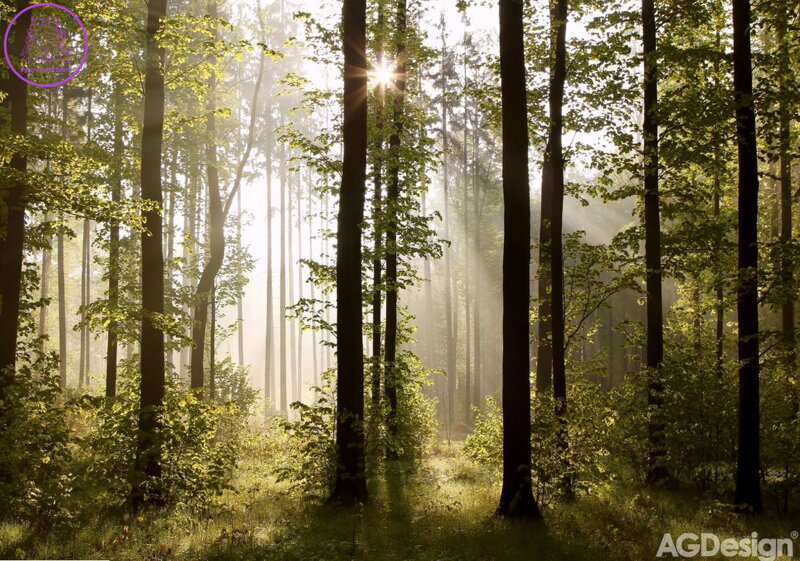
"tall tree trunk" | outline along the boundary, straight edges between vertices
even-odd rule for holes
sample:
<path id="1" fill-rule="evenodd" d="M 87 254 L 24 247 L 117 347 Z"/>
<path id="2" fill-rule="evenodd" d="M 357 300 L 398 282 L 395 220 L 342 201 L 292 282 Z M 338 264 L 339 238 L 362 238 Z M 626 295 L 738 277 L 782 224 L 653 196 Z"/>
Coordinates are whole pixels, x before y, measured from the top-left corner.
<path id="1" fill-rule="evenodd" d="M 147 484 L 149 479 L 158 479 L 161 475 L 161 450 L 156 434 L 161 426 L 160 413 L 164 395 L 165 371 L 164 334 L 153 317 L 164 312 L 164 263 L 162 249 L 162 221 L 160 211 L 163 201 L 161 170 L 165 88 L 163 70 L 165 51 L 156 41 L 167 11 L 167 0 L 150 0 L 148 7 L 145 60 L 144 109 L 141 162 L 141 199 L 153 202 L 156 207 L 143 213 L 146 230 L 142 232 L 141 241 L 142 262 L 141 266 L 142 314 L 140 353 L 141 370 L 140 399 L 135 465 L 131 501 L 137 507 L 146 501 L 158 503 L 158 497 Z"/>
<path id="2" fill-rule="evenodd" d="M 82 243 L 81 278 L 81 287 L 80 320 L 81 324 L 80 335 L 80 344 L 79 377 L 78 383 L 79 389 L 88 383 L 87 375 L 89 351 L 89 344 L 88 329 L 86 325 L 86 306 L 88 306 L 90 274 L 90 227 L 89 218 L 83 220 Z"/>
<path id="3" fill-rule="evenodd" d="M 288 177 L 287 188 L 288 205 L 287 212 L 287 240 L 288 278 L 288 302 L 290 307 L 295 304 L 294 292 L 295 280 L 295 269 L 293 231 L 293 216 L 294 212 L 292 199 L 293 195 L 293 186 L 296 182 L 297 174 L 295 173 Z M 285 319 L 289 333 L 289 358 L 290 364 L 289 379 L 292 386 L 292 394 L 295 401 L 299 399 L 298 389 L 299 387 L 299 376 L 297 368 L 296 339 L 296 331 L 293 326 L 294 321 Z"/>
<path id="4" fill-rule="evenodd" d="M 4 402 L 6 390 L 14 382 L 16 352 L 18 333 L 25 229 L 26 185 L 21 178 L 27 171 L 27 156 L 23 153 L 15 152 L 3 166 L 8 170 L 4 175 L 19 174 L 18 179 L 12 181 L 4 180 L 0 186 L 0 206 L 2 210 L 0 219 L 0 269 L 3 273 L 0 277 L 0 433 L 5 425 L 7 407 Z M 7 78 L 2 79 L 2 89 L 7 95 L 2 101 L 3 114 L 11 117 L 4 117 L 1 124 L 4 134 L 20 137 L 16 144 L 21 146 L 21 138 L 27 137 L 28 85 L 9 72 Z M 30 21 L 30 10 L 16 22 L 10 41 L 9 53 L 21 53 L 24 46 Z M 12 11 L 20 11 L 28 6 L 25 0 L 17 0 L 14 5 L 8 4 Z M 0 478 L 10 480 L 11 475 L 3 469 Z"/>
<path id="5" fill-rule="evenodd" d="M 465 321 L 465 399 L 464 403 L 465 409 L 465 423 L 469 424 L 471 420 L 471 363 L 472 355 L 470 293 L 470 279 L 471 275 L 469 253 L 469 221 L 468 202 L 469 198 L 468 165 L 468 134 L 469 112 L 468 101 L 466 93 L 468 85 L 467 68 L 467 54 L 465 53 L 463 64 L 464 96 L 464 122 L 462 156 L 463 202 L 463 228 L 464 238 L 463 242 L 464 252 L 464 299 Z M 465 39 L 465 48 L 469 45 Z"/>
<path id="6" fill-rule="evenodd" d="M 445 292 L 446 361 L 447 392 L 445 417 L 446 421 L 445 426 L 448 436 L 452 430 L 454 422 L 455 408 L 456 376 L 456 343 L 453 322 L 452 289 L 452 267 L 451 250 L 449 243 L 445 248 Z M 447 50 L 444 29 L 444 20 L 442 20 L 442 55 L 441 68 L 442 88 L 441 99 L 443 151 L 442 157 L 443 173 L 444 219 L 444 238 L 450 241 L 450 207 L 448 154 L 449 143 L 447 95 Z"/>
<path id="7" fill-rule="evenodd" d="M 789 18 L 785 8 L 785 3 L 781 3 L 784 8 L 778 27 L 779 71 L 779 163 L 780 169 L 781 231 L 780 237 L 781 245 L 781 282 L 785 292 L 781 306 L 782 332 L 788 370 L 793 377 L 797 364 L 795 331 L 795 305 L 794 274 L 791 244 L 793 232 L 793 210 L 791 131 L 791 110 L 787 80 L 790 75 L 789 59 L 785 25 Z M 798 407 L 797 392 L 792 397 L 793 414 L 796 415 Z"/>
<path id="8" fill-rule="evenodd" d="M 474 325 L 473 329 L 474 369 L 473 402 L 477 408 L 481 407 L 482 348 L 481 337 L 481 299 L 483 287 L 482 277 L 483 269 L 481 230 L 481 207 L 479 199 L 478 163 L 479 145 L 480 138 L 478 132 L 477 122 L 473 126 L 473 209 L 474 215 L 473 219 L 474 249 L 477 263 L 474 268 L 475 286 L 473 299 L 474 311 L 473 317 Z"/>
<path id="9" fill-rule="evenodd" d="M 374 150 L 375 155 L 374 170 L 374 190 L 372 204 L 372 210 L 374 229 L 372 273 L 373 290 L 372 297 L 372 336 L 371 395 L 373 408 L 377 411 L 381 401 L 381 369 L 382 279 L 383 227 L 381 222 L 384 145 L 383 116 L 385 97 L 385 89 L 382 83 L 378 85 L 378 99 L 374 110 L 377 144 Z M 376 59 L 377 66 L 382 67 L 384 63 L 383 42 L 383 29 L 385 25 L 384 6 L 383 1 L 379 0 L 377 6 L 377 33 L 379 34 Z"/>
<path id="10" fill-rule="evenodd" d="M 267 231 L 267 276 L 266 299 L 266 328 L 264 382 L 265 412 L 265 418 L 269 407 L 275 408 L 275 395 L 272 390 L 274 375 L 274 339 L 273 318 L 274 314 L 273 305 L 273 239 L 272 176 L 273 168 L 272 161 L 273 153 L 271 107 L 267 107 L 266 116 L 267 141 L 266 150 Z"/>
<path id="11" fill-rule="evenodd" d="M 364 213 L 367 135 L 366 12 L 366 0 L 343 0 L 344 97 L 343 140 L 344 152 L 337 232 L 336 288 L 337 311 L 336 328 L 337 361 L 338 365 L 336 429 L 337 463 L 333 500 L 353 504 L 366 501 L 367 493 L 365 468 L 364 415 L 364 370 L 362 334 L 361 225 Z"/>
<path id="12" fill-rule="evenodd" d="M 563 101 L 566 76 L 566 33 L 568 9 L 567 0 L 557 0 L 551 6 L 551 38 L 554 56 L 551 74 L 549 98 L 550 126 L 548 148 L 545 154 L 544 166 L 550 168 L 550 172 L 542 176 L 548 176 L 552 182 L 551 219 L 551 229 L 550 274 L 552 278 L 551 297 L 552 359 L 552 373 L 553 395 L 555 402 L 555 413 L 559 423 L 557 445 L 560 449 L 562 465 L 565 473 L 569 467 L 566 419 L 567 399 L 565 352 L 565 317 L 563 243 L 564 160 L 562 144 L 563 124 Z M 561 476 L 561 487 L 568 495 L 572 493 L 572 486 L 569 476 Z"/>
<path id="13" fill-rule="evenodd" d="M 393 124 L 392 133 L 389 139 L 389 170 L 390 177 L 387 193 L 386 266 L 386 324 L 385 347 L 385 390 L 389 408 L 387 423 L 387 428 L 392 441 L 387 454 L 390 459 L 396 459 L 398 455 L 396 439 L 398 435 L 397 409 L 398 405 L 397 398 L 398 386 L 396 360 L 398 320 L 398 302 L 399 290 L 397 272 L 398 263 L 397 246 L 397 231 L 399 226 L 398 207 L 400 186 L 401 150 L 401 143 L 403 132 L 405 95 L 407 83 L 406 68 L 406 51 L 407 11 L 406 0 L 398 0 L 396 11 L 396 42 L 395 73 L 393 103 Z"/>
<path id="14" fill-rule="evenodd" d="M 238 366 L 244 366 L 244 336 L 243 313 L 243 300 L 241 292 L 237 297 L 237 357 Z M 237 209 L 237 221 L 236 238 L 237 254 L 241 254 L 242 242 L 242 231 L 241 224 L 242 220 L 241 193 L 241 189 L 236 193 Z M 255 107 L 251 110 L 255 111 Z"/>
<path id="15" fill-rule="evenodd" d="M 111 186 L 112 203 L 117 204 L 121 201 L 122 181 L 122 175 L 121 171 L 123 155 L 122 122 L 122 92 L 120 84 L 115 84 L 114 95 L 114 130 L 113 153 L 115 164 L 112 171 Z M 115 221 L 110 225 L 109 240 L 108 273 L 108 307 L 115 314 L 119 304 L 119 274 L 120 262 L 119 249 L 120 227 L 119 222 Z M 106 371 L 106 397 L 112 397 L 116 396 L 117 374 L 118 328 L 117 322 L 112 320 L 108 325 L 107 336 Z"/>
<path id="16" fill-rule="evenodd" d="M 63 214 L 60 214 L 59 222 L 60 220 L 59 229 L 57 235 L 57 273 L 58 295 L 58 316 L 59 350 L 59 364 L 60 386 L 62 390 L 67 388 L 67 344 L 66 311 L 65 262 L 64 223 L 64 219 Z"/>
<path id="17" fill-rule="evenodd" d="M 659 161 L 658 150 L 659 146 L 657 113 L 658 81 L 657 51 L 654 0 L 642 0 L 642 13 L 644 76 L 643 140 L 644 144 L 644 210 L 647 307 L 647 394 L 649 412 L 648 431 L 648 468 L 646 477 L 647 483 L 654 484 L 667 480 L 670 474 L 664 464 L 666 453 L 661 409 L 663 405 L 663 362 L 664 358 L 662 294 L 661 232 L 658 175 Z"/>
<path id="18" fill-rule="evenodd" d="M 287 279 L 286 260 L 286 231 L 289 226 L 286 217 L 286 195 L 287 185 L 286 152 L 285 144 L 281 143 L 280 150 L 280 221 L 280 266 L 279 309 L 280 350 L 279 354 L 280 400 L 280 413 L 288 415 L 287 355 L 287 341 L 286 308 L 287 303 L 286 296 L 286 283 Z"/>
<path id="19" fill-rule="evenodd" d="M 503 160 L 504 238 L 503 255 L 503 318 L 502 325 L 503 347 L 502 369 L 503 377 L 503 485 L 497 514 L 507 516 L 539 518 L 541 514 L 532 493 L 531 470 L 531 448 L 530 385 L 529 376 L 530 208 L 528 174 L 528 140 L 523 18 L 522 0 L 499 0 Z"/>
<path id="20" fill-rule="evenodd" d="M 302 184 L 299 172 L 297 175 L 297 218 L 296 225 L 297 229 L 298 251 L 298 295 L 299 301 L 303 301 L 304 295 L 303 287 L 304 281 L 302 260 L 303 256 L 302 223 L 303 219 L 302 210 Z M 297 400 L 302 402 L 303 394 L 303 335 L 302 322 L 298 321 L 297 332 L 297 371 L 298 385 Z"/>
<path id="21" fill-rule="evenodd" d="M 308 241 L 309 259 L 314 259 L 315 254 L 313 247 L 313 234 L 314 206 L 313 193 L 314 187 L 311 169 L 309 167 L 309 177 L 308 181 L 309 189 L 309 210 L 308 233 Z M 318 350 L 317 329 L 312 329 L 312 361 L 313 383 L 314 387 L 318 387 L 320 383 L 318 366 Z M 310 298 L 312 302 L 316 302 L 316 291 L 314 282 L 310 282 Z"/>
<path id="22" fill-rule="evenodd" d="M 191 388 L 201 390 L 204 386 L 206 332 L 210 295 L 215 283 L 216 276 L 222 265 L 225 251 L 225 236 L 224 229 L 225 219 L 219 181 L 219 172 L 217 162 L 217 138 L 214 98 L 216 86 L 216 75 L 213 70 L 208 77 L 208 96 L 205 152 L 208 195 L 208 227 L 209 259 L 202 271 L 195 293 L 192 339 L 193 344 L 191 356 Z M 216 2 L 212 1 L 207 4 L 208 15 L 214 18 L 218 17 Z M 211 64 L 216 65 L 216 57 L 211 56 Z M 214 37 L 218 36 L 214 30 Z"/>
<path id="23" fill-rule="evenodd" d="M 739 170 L 738 185 L 738 260 L 739 278 L 737 300 L 739 331 L 738 335 L 739 375 L 738 446 L 735 503 L 756 513 L 762 511 L 762 503 L 759 474 L 760 459 L 759 348 L 758 288 L 758 195 L 759 185 L 755 112 L 752 97 L 752 69 L 750 39 L 750 0 L 733 0 L 734 93 L 736 102 L 737 137 Z"/>

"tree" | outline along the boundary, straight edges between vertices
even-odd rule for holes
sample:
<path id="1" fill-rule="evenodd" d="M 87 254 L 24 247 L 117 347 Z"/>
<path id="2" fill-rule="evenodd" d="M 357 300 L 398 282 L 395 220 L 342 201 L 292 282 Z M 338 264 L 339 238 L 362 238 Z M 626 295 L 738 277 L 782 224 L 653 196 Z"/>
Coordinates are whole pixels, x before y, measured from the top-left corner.
<path id="1" fill-rule="evenodd" d="M 367 500 L 364 431 L 364 371 L 362 327 L 361 248 L 361 223 L 363 219 L 366 182 L 367 117 L 366 0 L 343 0 L 344 97 L 343 140 L 343 165 L 337 226 L 336 297 L 337 308 L 336 331 L 337 341 L 336 435 L 337 461 L 335 483 L 331 499 L 345 503 L 357 503 Z"/>
<path id="2" fill-rule="evenodd" d="M 738 279 L 737 302 L 739 329 L 738 337 L 739 379 L 738 438 L 735 502 L 741 507 L 757 513 L 763 509 L 760 484 L 759 326 L 758 307 L 758 193 L 759 189 L 755 110 L 752 97 L 752 64 L 750 38 L 750 0 L 733 0 L 733 27 L 734 91 L 736 110 L 738 161 Z"/>
<path id="3" fill-rule="evenodd" d="M 649 483 L 656 483 L 669 479 L 669 473 L 663 462 L 666 454 L 663 423 L 659 418 L 663 401 L 663 370 L 664 348 L 662 297 L 661 231 L 659 197 L 659 161 L 658 150 L 659 146 L 657 112 L 658 82 L 657 47 L 654 0 L 642 0 L 642 13 L 644 81 L 643 133 L 645 254 L 646 276 L 647 340 L 646 361 L 648 372 L 648 404 L 650 411 L 648 429 L 649 447 L 649 464 L 646 478 Z"/>
<path id="4" fill-rule="evenodd" d="M 398 204 L 400 181 L 401 155 L 401 137 L 403 130 L 404 109 L 406 86 L 406 23 L 407 17 L 405 0 L 398 0 L 396 15 L 396 67 L 393 102 L 393 129 L 389 140 L 390 160 L 389 173 L 390 177 L 387 192 L 386 210 L 388 215 L 388 224 L 386 230 L 386 326 L 385 349 L 385 390 L 389 406 L 387 425 L 391 437 L 396 437 L 398 432 L 397 421 L 397 380 L 396 361 L 398 321 L 397 303 L 398 299 L 398 250 L 397 246 L 398 214 Z M 390 458 L 397 458 L 397 451 L 392 447 L 388 453 Z"/>
<path id="5" fill-rule="evenodd" d="M 503 485 L 497 514 L 506 516 L 539 518 L 541 514 L 532 493 L 531 472 L 529 350 L 530 205 L 528 179 L 528 136 L 523 31 L 523 8 L 521 0 L 500 0 L 500 59 L 502 114 L 503 160 L 504 241 L 503 254 L 503 352 L 502 365 L 503 387 Z"/>
<path id="6" fill-rule="evenodd" d="M 563 230 L 564 180 L 564 159 L 562 143 L 563 125 L 563 102 L 566 77 L 566 29 L 568 9 L 567 0 L 557 0 L 551 7 L 551 35 L 553 57 L 549 93 L 550 122 L 549 137 L 544 159 L 542 192 L 549 190 L 551 194 L 549 271 L 551 278 L 550 316 L 553 396 L 555 400 L 555 412 L 561 425 L 559 432 L 558 445 L 563 450 L 563 462 L 567 462 L 567 441 L 565 416 L 567 408 L 564 283 Z M 570 480 L 566 477 L 563 482 L 566 491 L 571 492 Z M 549 180 L 549 187 L 543 184 Z M 548 375 L 543 371 L 543 378 Z"/>
<path id="7" fill-rule="evenodd" d="M 16 150 L 8 161 L 3 163 L 3 176 L 0 185 L 0 266 L 3 272 L 0 282 L 0 423 L 4 423 L 6 391 L 14 380 L 20 311 L 20 300 L 22 283 L 23 249 L 25 233 L 26 185 L 22 177 L 27 169 L 27 155 L 22 151 Z M 5 133 L 20 138 L 15 143 L 20 147 L 28 131 L 28 88 L 25 82 L 8 72 L 8 77 L 0 81 L 0 86 L 7 95 L 2 101 L 0 123 Z M 10 52 L 21 53 L 24 46 L 30 19 L 31 10 L 16 21 L 9 47 Z M 10 11 L 20 11 L 28 5 L 24 0 L 18 0 Z M 8 474 L 2 473 L 0 477 L 4 478 Z"/>
<path id="8" fill-rule="evenodd" d="M 161 425 L 160 410 L 163 403 L 165 383 L 165 356 L 164 333 L 158 323 L 158 316 L 164 313 L 164 264 L 162 244 L 162 222 L 160 212 L 163 202 L 161 170 L 165 91 L 164 82 L 164 70 L 165 48 L 158 43 L 158 36 L 167 12 L 167 0 L 151 0 L 148 5 L 145 56 L 144 113 L 141 153 L 141 197 L 155 205 L 143 212 L 145 227 L 141 236 L 141 258 L 142 312 L 140 351 L 141 373 L 137 444 L 131 501 L 134 506 L 139 506 L 145 502 L 158 501 L 158 492 L 147 488 L 147 480 L 160 478 L 162 453 L 156 434 Z"/>

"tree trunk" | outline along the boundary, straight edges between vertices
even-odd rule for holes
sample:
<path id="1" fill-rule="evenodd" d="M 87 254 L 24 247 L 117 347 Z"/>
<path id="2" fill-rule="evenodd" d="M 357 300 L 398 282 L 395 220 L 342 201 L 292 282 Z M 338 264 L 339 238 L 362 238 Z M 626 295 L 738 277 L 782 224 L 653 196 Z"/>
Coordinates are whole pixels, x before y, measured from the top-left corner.
<path id="1" fill-rule="evenodd" d="M 551 38 L 554 55 L 549 94 L 550 126 L 548 148 L 545 154 L 544 166 L 550 168 L 549 175 L 551 181 L 552 203 L 550 216 L 551 220 L 551 229 L 550 274 L 552 278 L 551 297 L 552 359 L 552 373 L 553 395 L 555 402 L 555 413 L 559 423 L 557 443 L 562 456 L 561 461 L 565 473 L 569 467 L 566 419 L 567 399 L 565 352 L 565 317 L 563 243 L 564 160 L 562 144 L 563 122 L 563 101 L 566 76 L 566 32 L 568 9 L 567 0 L 557 0 L 551 7 Z M 572 486 L 569 476 L 563 475 L 560 485 L 568 495 L 572 495 Z"/>
<path id="2" fill-rule="evenodd" d="M 157 44 L 156 39 L 167 11 L 167 0 L 151 0 L 148 5 L 145 61 L 144 117 L 142 136 L 141 171 L 141 195 L 143 200 L 151 201 L 157 208 L 143 212 L 146 230 L 141 235 L 142 262 L 141 266 L 142 314 L 140 353 L 141 368 L 140 399 L 135 466 L 131 500 L 134 507 L 146 502 L 159 502 L 158 494 L 146 485 L 148 479 L 159 479 L 161 474 L 161 450 L 156 435 L 161 425 L 160 412 L 164 395 L 165 371 L 164 334 L 158 327 L 153 316 L 164 312 L 164 263 L 162 249 L 162 222 L 160 212 L 163 201 L 161 173 L 165 91 L 163 69 L 165 50 Z"/>
<path id="3" fill-rule="evenodd" d="M 16 351 L 18 337 L 19 313 L 22 280 L 23 250 L 25 231 L 26 185 L 22 179 L 4 182 L 0 187 L 0 205 L 3 211 L 0 215 L 0 231 L 4 234 L 0 239 L 0 290 L 0 433 L 4 425 L 7 406 L 3 404 L 7 388 L 14 382 Z M 1 124 L 5 134 L 27 137 L 28 85 L 9 72 L 8 77 L 2 80 L 2 90 L 7 94 L 2 103 L 3 115 L 11 114 L 7 121 L 5 116 Z M 9 52 L 20 53 L 24 47 L 31 11 L 27 11 L 17 22 L 11 34 Z M 4 167 L 12 173 L 25 174 L 27 170 L 27 156 L 23 153 L 14 153 Z M 27 7 L 27 1 L 17 0 L 11 11 L 19 11 Z M 1 473 L 3 479 L 10 474 Z"/>
<path id="4" fill-rule="evenodd" d="M 398 385 L 396 363 L 398 317 L 397 307 L 399 292 L 397 273 L 398 262 L 397 249 L 397 232 L 399 225 L 399 219 L 397 211 L 400 188 L 401 146 L 403 127 L 405 96 L 407 82 L 406 69 L 406 47 L 407 15 L 406 0 L 398 0 L 396 11 L 396 42 L 395 73 L 393 103 L 393 120 L 394 124 L 389 141 L 389 172 L 390 176 L 387 194 L 386 269 L 386 324 L 385 347 L 385 390 L 389 407 L 387 427 L 391 442 L 387 455 L 390 460 L 398 457 L 396 437 L 398 436 L 397 406 L 397 397 Z"/>
<path id="5" fill-rule="evenodd" d="M 216 75 L 212 70 L 208 79 L 209 99 L 207 109 L 206 136 L 205 151 L 208 194 L 208 227 L 209 259 L 202 271 L 195 293 L 192 339 L 193 344 L 191 356 L 191 388 L 201 390 L 204 386 L 206 331 L 210 298 L 217 274 L 221 267 L 224 259 L 225 243 L 223 204 L 220 190 L 217 160 L 216 118 L 214 114 L 214 95 L 216 87 Z M 218 18 L 216 2 L 211 1 L 206 7 L 211 18 Z M 216 58 L 212 56 L 211 65 L 216 64 Z"/>
<path id="6" fill-rule="evenodd" d="M 343 139 L 344 152 L 337 232 L 336 292 L 337 308 L 336 330 L 337 360 L 338 365 L 336 429 L 337 461 L 335 484 L 331 499 L 351 504 L 364 502 L 367 498 L 363 417 L 364 413 L 364 374 L 362 328 L 361 237 L 361 225 L 364 213 L 367 135 L 366 68 L 366 0 L 343 0 L 344 100 Z"/>
<path id="7" fill-rule="evenodd" d="M 122 91 L 119 84 L 115 84 L 114 97 L 114 141 L 113 146 L 115 167 L 112 171 L 111 187 L 112 203 L 117 204 L 121 201 L 122 181 L 121 167 L 123 156 L 122 121 Z M 108 307 L 114 314 L 119 306 L 119 268 L 120 264 L 119 247 L 120 227 L 119 222 L 115 221 L 110 225 L 109 242 L 108 271 Z M 118 325 L 115 321 L 111 321 L 108 326 L 107 337 L 106 372 L 106 397 L 114 397 L 116 393 L 117 377 Z"/>
<path id="8" fill-rule="evenodd" d="M 661 238 L 658 174 L 659 162 L 658 150 L 659 146 L 657 114 L 658 78 L 656 31 L 654 0 L 642 0 L 642 13 L 644 76 L 643 140 L 644 144 L 644 213 L 645 239 L 647 330 L 647 396 L 649 412 L 648 431 L 649 458 L 646 479 L 648 483 L 654 484 L 667 480 L 670 474 L 664 463 L 666 454 L 663 422 L 660 417 L 663 404 L 663 363 L 664 357 L 663 338 Z"/>
<path id="9" fill-rule="evenodd" d="M 273 152 L 271 107 L 268 107 L 266 113 L 266 124 L 267 134 L 266 157 L 267 227 L 267 276 L 266 299 L 266 328 L 264 382 L 265 412 L 265 418 L 269 407 L 275 408 L 274 400 L 275 398 L 272 388 L 274 373 L 273 367 L 274 361 L 273 296 L 273 234 L 272 229 L 273 225 L 272 190 L 272 175 L 273 167 L 272 162 Z"/>
<path id="10" fill-rule="evenodd" d="M 445 248 L 445 300 L 447 364 L 446 363 L 447 392 L 445 417 L 446 421 L 445 426 L 448 437 L 454 425 L 456 380 L 456 361 L 455 336 L 453 323 L 451 250 L 449 243 Z M 447 52 L 444 29 L 442 35 L 442 61 L 441 65 L 442 89 L 441 99 L 443 151 L 442 157 L 443 173 L 444 219 L 444 238 L 450 241 L 450 207 L 448 154 L 449 146 L 446 60 Z"/>
<path id="11" fill-rule="evenodd" d="M 469 221 L 468 202 L 469 198 L 468 187 L 468 133 L 469 111 L 466 92 L 468 87 L 467 64 L 467 54 L 465 53 L 463 64 L 464 96 L 464 122 L 462 156 L 463 204 L 463 229 L 464 237 L 463 241 L 464 253 L 464 299 L 465 321 L 465 388 L 464 396 L 465 422 L 468 426 L 471 421 L 471 366 L 472 352 L 471 345 L 472 341 L 471 336 L 470 279 L 471 275 L 469 253 Z"/>
<path id="12" fill-rule="evenodd" d="M 759 473 L 760 462 L 759 345 L 758 292 L 758 194 L 759 186 L 755 112 L 752 97 L 752 69 L 750 39 L 750 0 L 733 0 L 734 93 L 736 101 L 737 136 L 739 172 L 738 181 L 738 262 L 739 278 L 737 300 L 739 331 L 738 335 L 739 379 L 738 446 L 735 502 L 743 508 L 758 512 L 762 511 L 762 503 Z"/>
<path id="13" fill-rule="evenodd" d="M 530 386 L 529 377 L 530 209 L 528 175 L 528 140 L 523 18 L 522 0 L 499 0 L 503 158 L 504 241 L 503 252 L 503 319 L 502 323 L 503 351 L 502 365 L 503 383 L 503 485 L 497 514 L 506 516 L 540 518 L 541 514 L 532 493 L 531 470 L 531 447 Z"/>
<path id="14" fill-rule="evenodd" d="M 288 415 L 287 355 L 287 348 L 286 301 L 286 283 L 287 279 L 286 262 L 286 231 L 288 226 L 286 215 L 286 193 L 287 185 L 286 152 L 285 144 L 281 143 L 280 150 L 280 217 L 280 275 L 279 298 L 279 323 L 280 341 L 279 366 L 280 388 L 280 412 L 284 415 Z"/>

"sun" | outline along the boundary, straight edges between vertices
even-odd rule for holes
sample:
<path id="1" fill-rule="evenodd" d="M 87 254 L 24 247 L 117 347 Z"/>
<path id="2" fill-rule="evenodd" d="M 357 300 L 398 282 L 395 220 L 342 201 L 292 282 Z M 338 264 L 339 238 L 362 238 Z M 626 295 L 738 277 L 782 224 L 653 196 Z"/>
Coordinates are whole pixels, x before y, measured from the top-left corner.
<path id="1" fill-rule="evenodd" d="M 370 74 L 370 81 L 374 86 L 387 87 L 393 83 L 395 77 L 394 66 L 391 61 L 382 61 L 375 64 Z"/>

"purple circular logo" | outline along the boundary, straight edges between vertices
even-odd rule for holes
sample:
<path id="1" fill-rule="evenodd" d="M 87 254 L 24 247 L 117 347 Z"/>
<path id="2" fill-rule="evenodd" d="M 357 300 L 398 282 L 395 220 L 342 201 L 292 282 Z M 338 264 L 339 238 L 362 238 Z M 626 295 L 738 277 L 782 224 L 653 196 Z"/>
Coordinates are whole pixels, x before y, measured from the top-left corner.
<path id="1" fill-rule="evenodd" d="M 63 6 L 53 3 L 39 3 L 27 7 L 16 14 L 9 24 L 5 32 L 3 46 L 5 57 L 10 69 L 22 80 L 31 85 L 43 87 L 53 87 L 63 84 L 76 76 L 85 65 L 88 54 L 88 36 L 85 26 L 75 13 Z M 9 53 L 8 40 L 12 28 L 22 14 L 35 9 L 39 9 L 31 15 L 31 21 L 22 51 L 18 53 Z M 77 45 L 82 45 L 82 55 L 79 61 L 75 53 Z M 51 78 L 49 82 L 34 81 L 28 77 Z M 18 67 L 12 64 L 12 54 L 19 62 Z M 78 34 L 82 35 L 82 42 L 77 39 Z"/>

